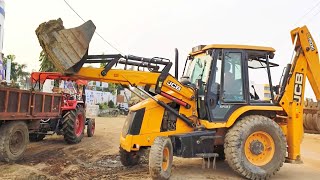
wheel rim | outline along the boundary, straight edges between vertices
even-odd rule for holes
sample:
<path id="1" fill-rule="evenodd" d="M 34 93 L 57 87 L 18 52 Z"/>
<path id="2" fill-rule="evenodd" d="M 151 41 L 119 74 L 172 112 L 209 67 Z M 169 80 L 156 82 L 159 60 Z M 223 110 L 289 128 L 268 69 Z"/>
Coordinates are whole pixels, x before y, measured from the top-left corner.
<path id="1" fill-rule="evenodd" d="M 23 132 L 21 131 L 15 131 L 10 138 L 9 148 L 11 153 L 14 154 L 18 154 L 21 149 L 22 149 L 24 145 L 23 141 L 24 143 L 24 139 Z"/>
<path id="2" fill-rule="evenodd" d="M 244 149 L 246 158 L 247 158 L 250 163 L 257 166 L 261 166 L 265 165 L 271 161 L 274 155 L 275 151 L 275 144 L 273 138 L 267 133 L 262 131 L 258 131 L 253 133 L 246 139 Z"/>
<path id="3" fill-rule="evenodd" d="M 78 137 L 82 134 L 83 130 L 84 123 L 82 114 L 78 114 L 76 118 L 75 127 L 75 133 L 77 137 L 78 135 Z"/>
<path id="4" fill-rule="evenodd" d="M 167 147 L 166 146 L 163 150 L 163 154 L 162 167 L 163 171 L 166 171 L 168 169 L 169 163 L 169 155 L 170 157 L 169 152 L 169 148 Z"/>

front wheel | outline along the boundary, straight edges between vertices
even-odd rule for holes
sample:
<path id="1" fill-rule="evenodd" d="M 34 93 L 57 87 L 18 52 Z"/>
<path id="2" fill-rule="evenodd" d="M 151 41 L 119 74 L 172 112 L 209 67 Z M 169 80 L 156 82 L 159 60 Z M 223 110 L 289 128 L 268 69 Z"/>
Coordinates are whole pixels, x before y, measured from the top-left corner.
<path id="1" fill-rule="evenodd" d="M 92 137 L 94 135 L 95 129 L 95 119 L 89 118 L 91 119 L 88 119 L 87 129 L 87 133 L 88 137 Z"/>
<path id="2" fill-rule="evenodd" d="M 138 152 L 134 151 L 128 152 L 122 148 L 120 146 L 119 150 L 120 156 L 120 160 L 123 166 L 133 166 L 138 164 L 140 160 L 140 156 Z"/>
<path id="3" fill-rule="evenodd" d="M 231 168 L 242 176 L 249 179 L 268 179 L 278 171 L 285 161 L 286 151 L 286 139 L 279 125 L 269 118 L 258 115 L 252 115 L 244 117 L 240 120 L 231 128 L 229 130 L 225 138 L 224 150 L 226 159 Z"/>
<path id="4" fill-rule="evenodd" d="M 171 171 L 173 159 L 173 147 L 170 138 L 166 137 L 158 137 L 154 140 L 154 144 L 151 147 L 149 157 L 149 172 L 151 175 L 152 179 L 169 179 L 171 175 Z"/>
<path id="5" fill-rule="evenodd" d="M 20 159 L 23 155 L 26 149 L 27 145 L 29 141 L 29 137 L 28 128 L 25 122 L 19 121 L 13 121 L 15 122 L 10 122 L 2 125 L 0 128 L 0 160 L 3 160 L 7 162 L 13 162 Z"/>

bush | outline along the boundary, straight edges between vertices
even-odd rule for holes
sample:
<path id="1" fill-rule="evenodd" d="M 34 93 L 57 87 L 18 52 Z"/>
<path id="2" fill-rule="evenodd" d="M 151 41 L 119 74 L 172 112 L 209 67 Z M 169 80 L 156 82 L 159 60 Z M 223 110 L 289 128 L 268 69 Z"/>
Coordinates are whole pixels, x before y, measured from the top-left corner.
<path id="1" fill-rule="evenodd" d="M 114 108 L 115 106 L 114 102 L 111 100 L 108 102 L 108 107 L 110 108 Z"/>
<path id="2" fill-rule="evenodd" d="M 102 110 L 109 108 L 108 107 L 107 103 L 106 102 L 104 103 L 97 104 L 99 105 L 99 109 Z"/>

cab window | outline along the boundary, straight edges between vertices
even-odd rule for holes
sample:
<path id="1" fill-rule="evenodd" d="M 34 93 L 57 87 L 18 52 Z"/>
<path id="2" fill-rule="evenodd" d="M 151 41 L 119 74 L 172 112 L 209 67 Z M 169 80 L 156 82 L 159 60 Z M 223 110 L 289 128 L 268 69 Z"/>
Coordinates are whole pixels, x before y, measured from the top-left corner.
<path id="1" fill-rule="evenodd" d="M 223 93 L 222 97 L 224 102 L 235 102 L 244 101 L 243 88 L 243 84 L 241 60 L 242 54 L 239 52 L 226 52 L 224 58 L 224 78 Z"/>

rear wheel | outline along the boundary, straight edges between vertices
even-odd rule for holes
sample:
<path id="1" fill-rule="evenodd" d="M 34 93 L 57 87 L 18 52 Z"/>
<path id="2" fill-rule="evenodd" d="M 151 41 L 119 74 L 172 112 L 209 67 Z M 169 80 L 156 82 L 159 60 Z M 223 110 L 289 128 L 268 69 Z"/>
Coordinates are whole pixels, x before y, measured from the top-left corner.
<path id="1" fill-rule="evenodd" d="M 72 144 L 79 143 L 82 139 L 84 134 L 85 120 L 85 116 L 83 108 L 84 107 L 78 106 L 76 110 L 71 110 L 66 113 L 65 114 L 63 117 L 62 130 L 64 134 L 64 139 L 67 143 Z"/>
<path id="2" fill-rule="evenodd" d="M 149 157 L 149 174 L 150 172 L 152 178 L 155 179 L 169 179 L 171 175 L 171 171 L 173 159 L 173 149 L 172 144 L 170 138 L 166 137 L 158 137 L 154 140 L 154 144 L 151 147 Z"/>
<path id="3" fill-rule="evenodd" d="M 268 179 L 278 171 L 285 161 L 286 149 L 286 139 L 280 127 L 272 120 L 266 117 L 258 115 L 251 115 L 243 118 L 232 127 L 228 132 L 225 139 L 224 149 L 227 162 L 231 168 L 242 176 L 251 179 Z"/>
<path id="4" fill-rule="evenodd" d="M 12 162 L 20 159 L 24 153 L 26 149 L 27 145 L 29 141 L 29 137 L 28 128 L 25 122 L 20 121 L 16 121 L 14 122 L 10 122 L 6 124 L 3 124 L 0 129 L 0 160 L 3 160 L 8 162 Z"/>
<path id="5" fill-rule="evenodd" d="M 35 142 L 42 141 L 45 137 L 47 135 L 43 134 L 31 133 L 29 135 L 29 139 L 31 142 Z"/>
<path id="6" fill-rule="evenodd" d="M 90 119 L 92 118 L 88 119 L 87 129 L 87 133 L 88 137 L 92 137 L 94 135 L 95 129 L 95 119 Z"/>

